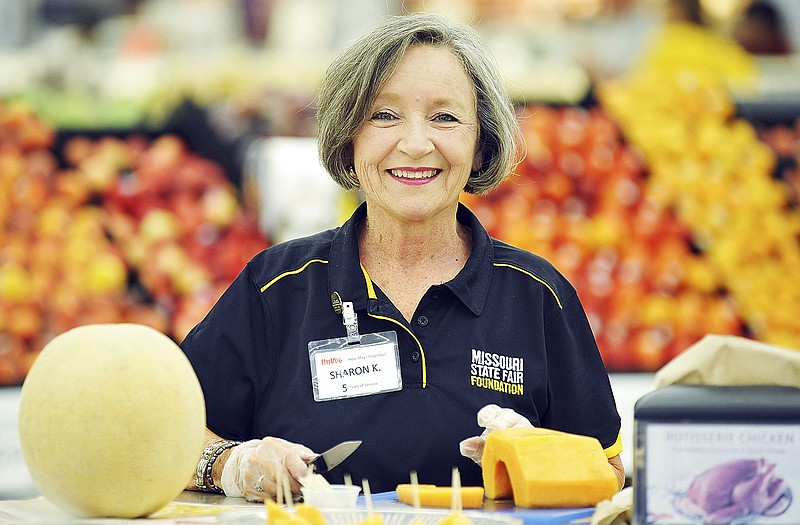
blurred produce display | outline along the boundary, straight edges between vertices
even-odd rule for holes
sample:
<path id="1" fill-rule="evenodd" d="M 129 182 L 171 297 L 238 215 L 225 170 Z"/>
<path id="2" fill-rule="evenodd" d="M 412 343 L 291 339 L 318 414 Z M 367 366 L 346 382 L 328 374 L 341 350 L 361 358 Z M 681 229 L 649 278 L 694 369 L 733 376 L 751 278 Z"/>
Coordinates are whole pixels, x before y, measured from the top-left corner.
<path id="1" fill-rule="evenodd" d="M 707 333 L 741 335 L 792 348 L 800 348 L 800 329 L 794 321 L 800 313 L 800 291 L 785 283 L 800 274 L 800 212 L 798 208 L 798 160 L 800 156 L 800 117 L 791 125 L 757 126 L 736 116 L 734 103 L 724 87 L 685 71 L 681 73 L 644 73 L 607 83 L 598 90 L 600 104 L 591 108 L 530 106 L 521 115 L 528 153 L 514 176 L 488 197 L 465 196 L 492 235 L 547 257 L 573 282 L 586 308 L 607 367 L 613 371 L 653 371 Z"/>
<path id="2" fill-rule="evenodd" d="M 654 370 L 708 332 L 742 334 L 744 329 L 733 302 L 720 288 L 712 265 L 692 248 L 692 231 L 665 204 L 650 196 L 647 185 L 648 170 L 637 151 L 626 144 L 616 124 L 602 108 L 531 106 L 521 115 L 528 153 L 517 173 L 495 192 L 485 197 L 471 196 L 465 201 L 472 206 L 492 235 L 541 255 L 555 264 L 575 286 L 584 305 L 609 371 Z"/>
<path id="3" fill-rule="evenodd" d="M 632 68 L 638 72 L 650 75 L 659 76 L 666 74 L 680 74 L 690 70 L 694 76 L 702 77 L 703 81 L 721 82 L 730 90 L 738 95 L 751 94 L 757 90 L 759 71 L 757 59 L 732 39 L 707 27 L 687 22 L 672 22 L 664 25 L 645 46 Z"/>
<path id="4" fill-rule="evenodd" d="M 269 244 L 253 213 L 240 205 L 238 189 L 229 182 L 220 166 L 188 150 L 184 141 L 176 135 L 89 138 L 77 135 L 64 142 L 60 157 L 54 152 L 55 132 L 26 105 L 18 101 L 0 103 L 0 384 L 20 384 L 37 353 L 55 335 L 77 325 L 104 322 L 134 322 L 149 325 L 180 341 L 194 324 L 198 322 L 250 257 Z"/>
<path id="5" fill-rule="evenodd" d="M 259 192 L 293 183 L 286 169 L 265 161 L 264 138 L 316 136 L 313 95 L 333 50 L 325 46 L 304 47 L 302 37 L 275 48 L 244 42 L 231 19 L 213 2 L 175 14 L 173 1 L 154 1 L 136 17 L 120 17 L 96 26 L 90 39 L 72 27 L 60 27 L 15 53 L 0 53 L 0 230 L 0 385 L 20 384 L 38 351 L 55 335 L 79 324 L 128 321 L 151 325 L 178 341 L 204 314 L 251 256 L 271 243 L 258 216 L 265 211 L 263 194 L 243 202 L 248 170 L 258 173 Z M 609 371 L 653 371 L 708 333 L 740 335 L 800 349 L 800 290 L 791 284 L 800 274 L 800 124 L 796 58 L 769 62 L 749 56 L 738 45 L 699 26 L 673 22 L 654 35 L 626 74 L 594 81 L 555 51 L 562 49 L 523 31 L 508 35 L 508 25 L 482 25 L 508 73 L 510 90 L 518 101 L 527 150 L 517 174 L 488 196 L 463 196 L 493 236 L 539 254 L 553 262 L 577 288 Z"/>
<path id="6" fill-rule="evenodd" d="M 708 262 L 719 285 L 731 297 L 753 336 L 766 342 L 789 347 L 800 347 L 800 330 L 795 322 L 800 310 L 800 290 L 785 284 L 800 273 L 800 215 L 793 200 L 792 182 L 776 176 L 778 153 L 759 138 L 758 131 L 752 123 L 736 117 L 733 103 L 724 89 L 710 80 L 684 73 L 668 77 L 653 75 L 633 76 L 607 85 L 601 96 L 604 106 L 618 121 L 630 143 L 640 150 L 650 170 L 646 192 L 663 205 L 673 210 L 680 220 L 691 227 L 693 244 Z M 791 145 L 783 146 L 782 155 L 797 149 L 796 137 Z"/>
<path id="7" fill-rule="evenodd" d="M 516 175 L 487 197 L 464 195 L 492 235 L 542 255 L 555 263 L 578 288 L 609 371 L 652 371 L 709 332 L 742 335 L 790 347 L 800 347 L 800 331 L 793 323 L 800 305 L 797 291 L 783 283 L 798 274 L 800 122 L 757 126 L 738 117 L 726 89 L 685 74 L 677 77 L 641 75 L 610 82 L 598 89 L 599 105 L 589 107 L 528 105 L 520 113 L 528 151 Z M 257 224 L 256 212 L 240 205 L 239 192 L 218 164 L 191 151 L 178 135 L 59 135 L 26 104 L 15 100 L 0 105 L 0 384 L 19 384 L 40 348 L 54 335 L 82 323 L 132 321 L 157 327 L 178 341 L 201 318 L 249 257 L 270 243 Z"/>
<path id="8" fill-rule="evenodd" d="M 800 275 L 800 224 L 797 161 L 800 156 L 800 117 L 787 115 L 788 123 L 755 124 L 737 115 L 734 94 L 758 98 L 755 90 L 760 80 L 757 62 L 734 43 L 697 26 L 679 23 L 667 25 L 645 50 L 630 73 L 595 85 L 596 103 L 585 107 L 528 106 L 521 117 L 528 150 L 518 172 L 493 195 L 467 198 L 493 235 L 549 258 L 573 282 L 583 302 L 609 371 L 654 371 L 707 333 L 740 335 L 791 348 L 800 348 L 800 329 L 794 320 L 800 315 L 800 290 L 785 283 Z"/>
<path id="9" fill-rule="evenodd" d="M 760 125 L 756 127 L 760 139 L 770 147 L 777 154 L 777 162 L 775 176 L 787 184 L 789 190 L 788 205 L 795 209 L 800 207 L 800 116 L 792 123 L 778 123 L 771 126 Z"/>

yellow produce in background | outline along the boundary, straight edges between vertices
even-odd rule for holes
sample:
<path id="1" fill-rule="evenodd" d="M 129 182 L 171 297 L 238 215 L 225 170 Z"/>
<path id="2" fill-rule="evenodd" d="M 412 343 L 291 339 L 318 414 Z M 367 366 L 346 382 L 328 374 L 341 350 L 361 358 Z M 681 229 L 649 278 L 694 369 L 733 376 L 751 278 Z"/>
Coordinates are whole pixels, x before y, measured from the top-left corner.
<path id="1" fill-rule="evenodd" d="M 692 229 L 692 240 L 719 277 L 721 286 L 730 296 L 754 337 L 768 343 L 790 347 L 800 347 L 800 334 L 795 321 L 800 315 L 800 290 L 786 282 L 800 273 L 800 216 L 790 204 L 790 191 L 786 183 L 774 176 L 776 155 L 758 136 L 753 124 L 736 116 L 730 81 L 749 79 L 755 72 L 750 60 L 736 48 L 710 38 L 706 39 L 685 27 L 674 27 L 645 59 L 638 71 L 599 87 L 598 95 L 604 109 L 615 118 L 628 142 L 640 151 L 649 169 L 647 192 Z M 669 49 L 667 36 L 677 47 Z"/>
<path id="2" fill-rule="evenodd" d="M 652 39 L 638 58 L 634 68 L 640 71 L 663 73 L 673 73 L 683 71 L 690 71 L 699 76 L 714 80 L 723 80 L 730 89 L 748 91 L 752 89 L 759 73 L 758 66 L 753 56 L 734 41 L 707 28 L 686 22 L 673 22 L 665 25 Z"/>

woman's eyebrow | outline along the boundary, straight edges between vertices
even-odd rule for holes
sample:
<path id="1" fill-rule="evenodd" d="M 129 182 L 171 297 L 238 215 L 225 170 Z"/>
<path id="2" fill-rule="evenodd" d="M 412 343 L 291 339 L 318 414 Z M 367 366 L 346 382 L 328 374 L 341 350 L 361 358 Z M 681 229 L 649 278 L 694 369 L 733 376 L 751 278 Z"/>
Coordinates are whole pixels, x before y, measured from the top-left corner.
<path id="1" fill-rule="evenodd" d="M 455 97 L 442 96 L 430 100 L 428 106 L 435 107 L 443 107 L 441 106 L 454 107 L 460 109 L 468 109 L 470 106 L 461 102 Z M 389 103 L 401 101 L 405 97 L 402 93 L 386 92 L 381 92 L 376 98 L 374 104 L 383 103 Z"/>

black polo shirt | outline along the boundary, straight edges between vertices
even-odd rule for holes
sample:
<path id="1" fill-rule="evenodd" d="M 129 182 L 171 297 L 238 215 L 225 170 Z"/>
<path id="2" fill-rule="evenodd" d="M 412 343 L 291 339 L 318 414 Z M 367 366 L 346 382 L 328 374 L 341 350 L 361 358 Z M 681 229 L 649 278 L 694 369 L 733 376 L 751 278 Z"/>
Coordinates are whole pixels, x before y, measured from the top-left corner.
<path id="1" fill-rule="evenodd" d="M 490 238 L 475 216 L 461 204 L 457 220 L 472 230 L 473 251 L 463 270 L 451 281 L 428 289 L 409 324 L 366 274 L 359 264 L 356 224 L 367 215 L 364 203 L 342 227 L 272 246 L 252 259 L 207 315 L 180 343 L 198 375 L 207 401 L 207 427 L 224 438 L 244 440 L 274 435 L 320 452 L 342 440 L 363 439 L 363 445 L 327 478 L 336 483 L 348 472 L 357 483 L 366 477 L 373 492 L 393 490 L 398 483 L 408 482 L 411 470 L 418 471 L 419 482 L 450 485 L 452 467 L 459 467 L 463 485 L 482 485 L 480 467 L 459 454 L 459 441 L 482 433 L 475 420 L 478 409 L 490 403 L 513 409 L 528 418 L 534 425 L 598 437 L 608 456 L 620 453 L 620 421 L 608 378 L 583 309 L 573 287 L 545 259 Z M 395 331 L 398 337 L 402 390 L 365 396 L 318 402 L 313 397 L 308 342 L 346 336 L 341 316 L 335 312 L 330 301 L 333 291 L 354 305 L 361 333 Z"/>

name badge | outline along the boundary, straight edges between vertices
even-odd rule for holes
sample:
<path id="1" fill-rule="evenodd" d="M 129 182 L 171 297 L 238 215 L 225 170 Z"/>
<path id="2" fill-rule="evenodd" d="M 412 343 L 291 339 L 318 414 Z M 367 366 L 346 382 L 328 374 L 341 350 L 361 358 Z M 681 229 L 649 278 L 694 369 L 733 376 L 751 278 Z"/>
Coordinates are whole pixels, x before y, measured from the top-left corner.
<path id="1" fill-rule="evenodd" d="M 394 331 L 360 334 L 355 342 L 353 337 L 345 337 L 309 342 L 308 346 L 314 398 L 317 402 L 356 397 L 401 390 L 402 382 L 397 335 Z"/>

